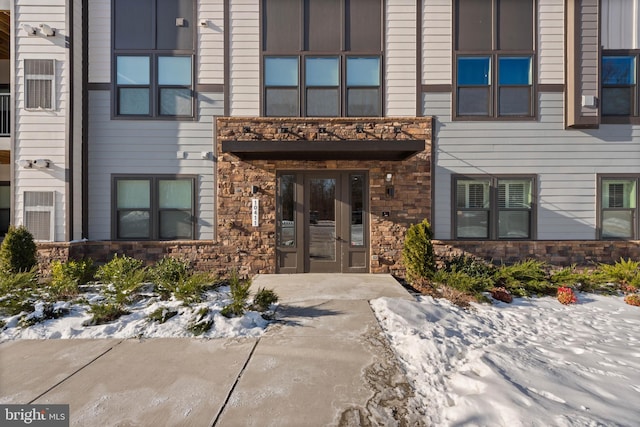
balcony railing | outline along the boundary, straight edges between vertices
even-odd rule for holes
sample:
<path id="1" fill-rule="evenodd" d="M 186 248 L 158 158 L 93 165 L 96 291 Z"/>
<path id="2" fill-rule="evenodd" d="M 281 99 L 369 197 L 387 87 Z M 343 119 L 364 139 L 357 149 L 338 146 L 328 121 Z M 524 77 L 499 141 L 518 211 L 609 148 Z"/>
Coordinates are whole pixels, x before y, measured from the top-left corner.
<path id="1" fill-rule="evenodd" d="M 6 93 L 0 93 L 0 137 L 10 135 L 10 94 Z"/>

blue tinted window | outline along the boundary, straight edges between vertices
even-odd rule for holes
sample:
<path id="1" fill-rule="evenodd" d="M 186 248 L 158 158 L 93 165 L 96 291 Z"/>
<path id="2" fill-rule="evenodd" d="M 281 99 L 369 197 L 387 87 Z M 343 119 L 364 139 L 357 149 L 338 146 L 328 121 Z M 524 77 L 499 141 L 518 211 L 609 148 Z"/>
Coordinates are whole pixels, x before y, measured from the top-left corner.
<path id="1" fill-rule="evenodd" d="M 150 81 L 150 58 L 147 56 L 119 56 L 117 59 L 117 84 L 122 85 L 149 85 Z"/>
<path id="2" fill-rule="evenodd" d="M 265 59 L 265 86 L 298 86 L 298 57 L 269 57 Z"/>
<path id="3" fill-rule="evenodd" d="M 191 57 L 158 57 L 158 83 L 161 85 L 177 85 L 190 86 L 192 78 L 191 65 Z"/>
<path id="4" fill-rule="evenodd" d="M 337 57 L 319 57 L 317 58 L 307 58 L 305 63 L 306 81 L 306 85 L 311 86 L 339 86 L 339 62 Z"/>
<path id="5" fill-rule="evenodd" d="M 380 62 L 379 58 L 357 57 L 347 57 L 347 86 L 380 86 Z"/>
<path id="6" fill-rule="evenodd" d="M 499 85 L 532 85 L 532 76 L 531 57 L 499 57 Z"/>
<path id="7" fill-rule="evenodd" d="M 602 83 L 605 85 L 631 85 L 635 84 L 635 58 L 632 56 L 606 56 L 602 58 Z"/>
<path id="8" fill-rule="evenodd" d="M 490 57 L 458 57 L 457 77 L 458 85 L 490 85 Z"/>

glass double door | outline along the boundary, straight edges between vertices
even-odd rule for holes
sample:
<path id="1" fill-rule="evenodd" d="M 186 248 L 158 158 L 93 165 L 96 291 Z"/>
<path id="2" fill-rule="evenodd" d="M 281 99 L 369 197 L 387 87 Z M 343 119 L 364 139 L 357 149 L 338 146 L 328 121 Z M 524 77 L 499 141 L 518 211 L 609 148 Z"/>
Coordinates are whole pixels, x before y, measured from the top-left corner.
<path id="1" fill-rule="evenodd" d="M 277 251 L 278 273 L 325 272 L 368 272 L 368 239 L 366 174 L 362 172 L 335 171 L 333 172 L 283 172 L 278 175 L 277 225 Z"/>

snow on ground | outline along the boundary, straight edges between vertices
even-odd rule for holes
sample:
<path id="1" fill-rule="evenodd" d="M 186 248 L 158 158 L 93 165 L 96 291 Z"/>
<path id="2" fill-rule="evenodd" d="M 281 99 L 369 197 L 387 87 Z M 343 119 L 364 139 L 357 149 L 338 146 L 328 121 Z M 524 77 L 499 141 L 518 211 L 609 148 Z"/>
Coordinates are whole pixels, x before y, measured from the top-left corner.
<path id="1" fill-rule="evenodd" d="M 578 305 L 563 306 L 554 298 L 515 299 L 512 304 L 499 303 L 493 306 L 475 305 L 472 310 L 461 309 L 444 300 L 421 296 L 417 302 L 397 299 L 383 298 L 372 301 L 372 306 L 416 390 L 416 396 L 412 406 L 420 409 L 427 425 L 448 426 L 625 426 L 638 425 L 640 415 L 640 308 L 625 304 L 622 298 L 578 293 Z"/>
<path id="2" fill-rule="evenodd" d="M 162 301 L 156 297 L 144 298 L 129 308 L 130 314 L 124 315 L 115 321 L 106 324 L 93 326 L 83 326 L 83 322 L 88 321 L 91 317 L 88 304 L 80 304 L 58 303 L 71 311 L 62 317 L 43 321 L 28 327 L 19 326 L 20 315 L 6 318 L 7 325 L 0 333 L 0 342 L 15 339 L 96 338 L 132 338 L 191 337 L 195 335 L 186 328 L 197 316 L 198 309 L 209 307 L 209 315 L 213 322 L 211 329 L 199 336 L 205 338 L 224 338 L 244 336 L 261 336 L 269 323 L 257 312 L 249 311 L 240 317 L 227 318 L 219 314 L 223 307 L 230 302 L 229 287 L 223 287 L 207 292 L 204 301 L 191 307 L 184 306 L 182 301 L 174 300 Z M 163 323 L 149 320 L 148 316 L 160 307 L 178 313 Z M 103 298 L 97 294 L 84 295 L 88 303 Z M 40 307 L 36 304 L 36 314 Z"/>

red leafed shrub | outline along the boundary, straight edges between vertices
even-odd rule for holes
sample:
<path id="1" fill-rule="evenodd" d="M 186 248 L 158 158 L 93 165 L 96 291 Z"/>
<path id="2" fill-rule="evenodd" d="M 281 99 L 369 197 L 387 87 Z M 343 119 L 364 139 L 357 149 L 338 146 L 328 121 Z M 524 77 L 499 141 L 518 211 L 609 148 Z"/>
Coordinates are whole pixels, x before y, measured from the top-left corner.
<path id="1" fill-rule="evenodd" d="M 625 296 L 624 300 L 627 304 L 635 306 L 640 306 L 640 295 L 636 294 L 630 294 Z"/>
<path id="2" fill-rule="evenodd" d="M 511 303 L 513 299 L 513 297 L 509 291 L 506 288 L 502 287 L 497 287 L 490 290 L 492 297 L 497 300 L 507 303 Z"/>
<path id="3" fill-rule="evenodd" d="M 559 302 L 566 305 L 568 304 L 572 304 L 577 302 L 577 299 L 572 289 L 567 287 L 559 287 L 557 293 L 557 298 Z"/>

